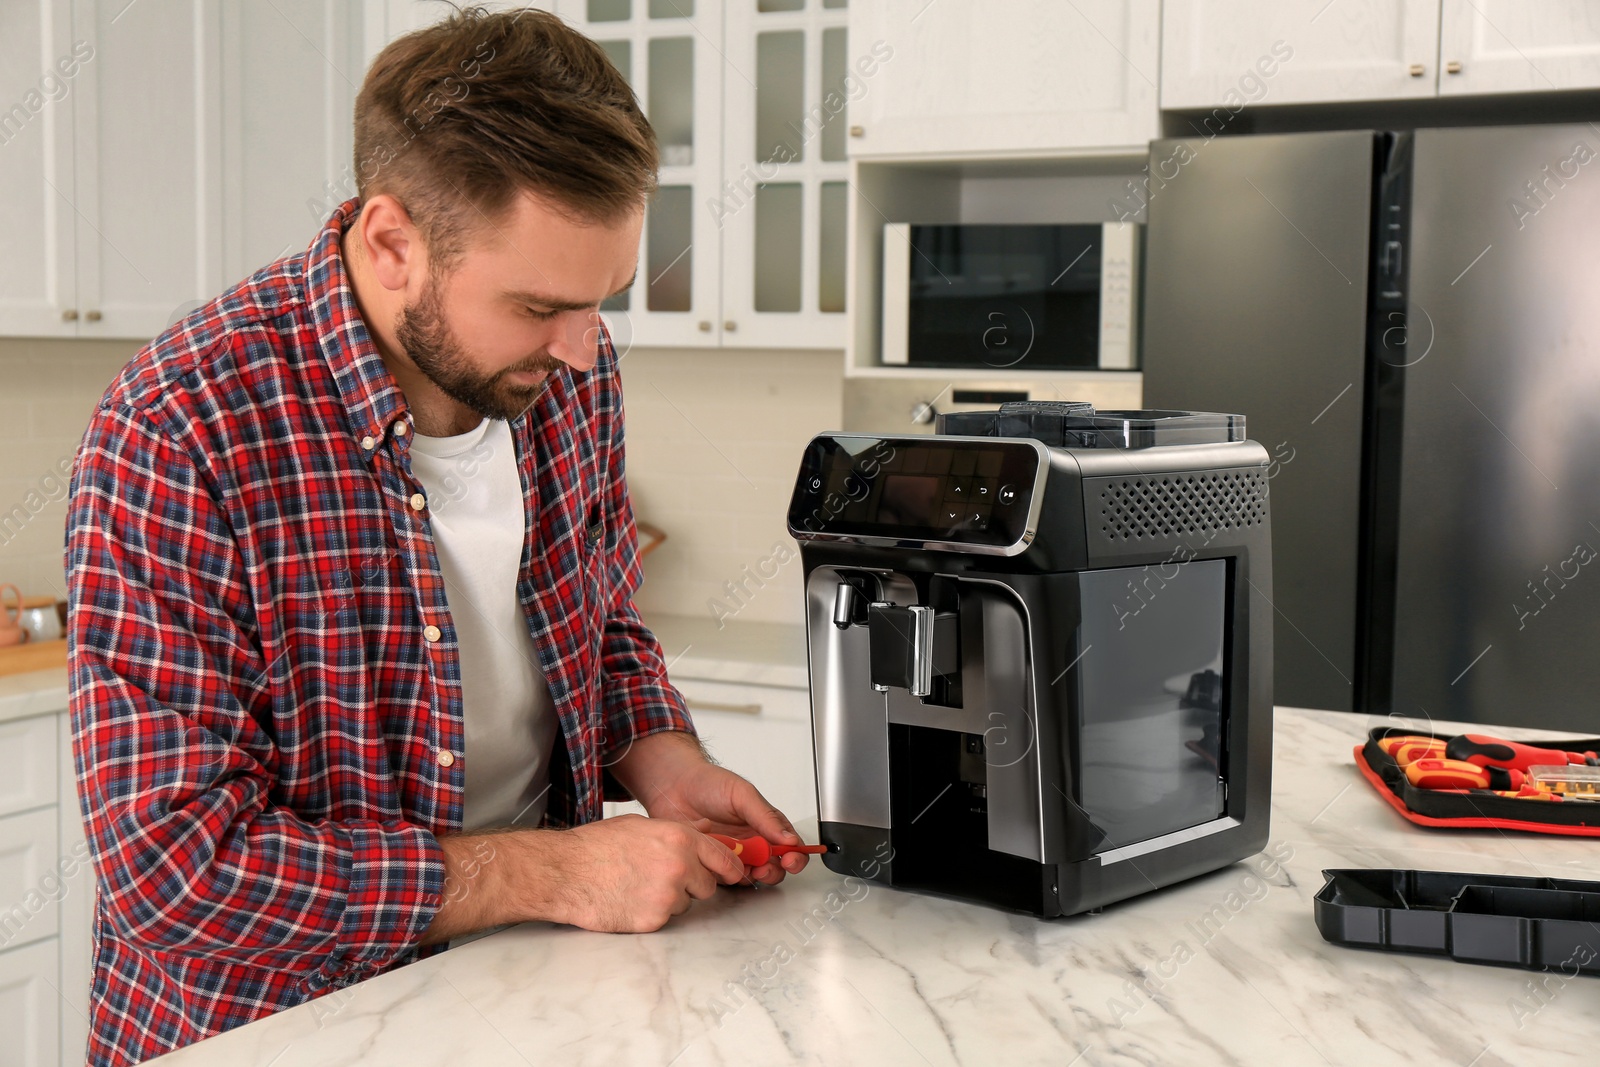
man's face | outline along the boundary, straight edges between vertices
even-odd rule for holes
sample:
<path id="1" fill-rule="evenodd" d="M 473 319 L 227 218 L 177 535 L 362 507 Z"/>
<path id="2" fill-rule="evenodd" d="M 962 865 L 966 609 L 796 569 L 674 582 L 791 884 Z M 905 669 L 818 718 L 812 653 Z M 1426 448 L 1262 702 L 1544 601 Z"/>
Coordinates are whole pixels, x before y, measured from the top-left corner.
<path id="1" fill-rule="evenodd" d="M 419 295 L 405 304 L 395 329 L 408 358 L 444 393 L 484 417 L 514 419 L 534 403 L 547 386 L 549 375 L 565 364 L 580 372 L 591 370 L 598 358 L 598 303 L 630 286 L 636 268 L 643 209 L 610 224 L 578 224 L 530 195 L 522 195 L 506 218 L 473 234 L 459 257 L 444 276 L 430 275 Z"/>

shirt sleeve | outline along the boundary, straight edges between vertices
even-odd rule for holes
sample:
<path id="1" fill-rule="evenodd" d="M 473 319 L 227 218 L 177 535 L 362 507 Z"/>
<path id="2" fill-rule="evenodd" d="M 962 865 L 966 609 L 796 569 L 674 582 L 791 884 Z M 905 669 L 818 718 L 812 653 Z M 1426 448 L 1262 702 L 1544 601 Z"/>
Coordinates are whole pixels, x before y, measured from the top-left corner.
<path id="1" fill-rule="evenodd" d="M 279 759 L 271 727 L 272 697 L 255 637 L 249 581 L 227 515 L 196 463 L 138 410 L 105 405 L 90 422 L 74 472 L 68 530 L 70 712 L 79 789 L 103 905 L 119 937 L 151 951 L 340 976 L 376 971 L 413 949 L 441 904 L 444 876 L 443 850 L 428 829 L 399 820 L 309 821 L 273 803 Z"/>
<path id="2" fill-rule="evenodd" d="M 602 371 L 602 410 L 608 411 L 611 423 L 604 466 L 608 478 L 602 492 L 606 529 L 616 531 L 615 539 L 608 538 L 606 617 L 601 652 L 601 687 L 605 742 L 601 747 L 603 766 L 613 765 L 635 740 L 663 730 L 696 734 L 682 694 L 669 682 L 660 642 L 644 624 L 632 599 L 644 578 L 638 555 L 635 520 L 625 478 L 624 423 L 622 394 L 608 337 L 597 372 Z M 604 800 L 628 800 L 632 797 L 607 773 Z"/>

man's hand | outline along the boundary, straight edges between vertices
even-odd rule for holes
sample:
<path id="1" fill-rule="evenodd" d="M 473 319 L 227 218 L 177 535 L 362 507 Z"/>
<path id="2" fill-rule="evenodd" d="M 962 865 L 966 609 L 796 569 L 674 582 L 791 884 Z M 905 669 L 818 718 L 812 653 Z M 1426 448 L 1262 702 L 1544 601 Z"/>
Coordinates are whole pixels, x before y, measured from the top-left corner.
<path id="1" fill-rule="evenodd" d="M 774 843 L 801 844 L 801 839 L 786 816 L 760 794 L 752 784 L 733 772 L 707 761 L 695 738 L 687 734 L 669 731 L 651 734 L 634 742 L 627 756 L 612 770 L 616 777 L 642 803 L 653 819 L 688 821 L 703 833 L 720 833 L 735 837 L 759 835 Z M 785 875 L 803 870 L 809 858 L 806 854 L 788 854 L 749 871 L 749 879 L 771 885 L 782 881 Z"/>

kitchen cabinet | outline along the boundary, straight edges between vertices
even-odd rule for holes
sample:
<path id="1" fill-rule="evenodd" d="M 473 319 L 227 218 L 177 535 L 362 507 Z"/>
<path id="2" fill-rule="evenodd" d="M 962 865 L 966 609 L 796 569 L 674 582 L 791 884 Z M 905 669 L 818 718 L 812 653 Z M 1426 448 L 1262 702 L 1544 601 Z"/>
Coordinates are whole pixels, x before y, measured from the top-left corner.
<path id="1" fill-rule="evenodd" d="M 1140 149 L 1159 134 L 1158 98 L 1161 10 L 1159 0 L 1011 0 L 1003 4 L 964 0 L 873 0 L 850 7 L 849 30 L 856 52 L 882 61 L 850 108 L 850 154 L 856 159 L 1053 155 L 1087 151 Z"/>
<path id="2" fill-rule="evenodd" d="M 748 779 L 793 822 L 817 818 L 816 788 L 808 690 L 778 686 L 750 685 L 689 679 L 673 679 L 685 699 L 701 741 L 718 763 Z M 605 804 L 605 816 L 644 810 L 638 804 Z"/>
<path id="3" fill-rule="evenodd" d="M 1520 0 L 1442 0 L 1439 25 L 1440 53 L 1439 95 L 1444 96 L 1490 93 L 1539 92 L 1600 87 L 1600 6 L 1590 3 L 1527 3 Z"/>
<path id="4" fill-rule="evenodd" d="M 0 205 L 0 335 L 148 340 L 186 312 L 277 256 L 308 244 L 338 177 L 348 172 L 350 107 L 359 78 L 359 24 L 338 0 L 279 0 L 269 5 L 185 0 L 156 4 L 109 0 L 42 0 L 6 6 L 0 17 L 0 100 L 17 103 L 0 121 L 0 185 L 10 193 Z"/>
<path id="5" fill-rule="evenodd" d="M 5 245 L 0 267 L 0 334 L 57 337 L 153 337 L 174 307 L 213 289 L 220 274 L 214 156 L 209 149 L 217 142 L 216 66 L 196 59 L 215 52 L 216 12 L 201 0 L 135 5 L 87 0 L 40 0 L 4 6 L 0 89 L 6 108 L 0 182 L 9 193 L 0 209 Z M 152 57 L 172 57 L 176 62 L 152 62 Z"/>
<path id="6" fill-rule="evenodd" d="M 15 1067 L 55 1067 L 59 1064 L 82 1061 L 82 1046 L 74 1058 L 63 1057 L 59 1029 L 62 1010 L 61 999 L 56 990 L 57 958 L 55 941 L 47 941 L 0 953 L 0 1034 L 4 1035 L 4 1062 Z M 87 1008 L 87 996 L 81 1006 Z"/>
<path id="7" fill-rule="evenodd" d="M 1163 7 L 1161 107 L 1168 109 L 1228 108 L 1230 114 L 1246 104 L 1285 104 L 1410 99 L 1475 94 L 1548 91 L 1600 87 L 1600 10 L 1589 4 L 1529 4 L 1505 0 L 1313 0 L 1288 5 L 1279 0 L 1194 0 Z"/>
<path id="8" fill-rule="evenodd" d="M 1222 107 L 1232 114 L 1245 105 L 1433 97 L 1436 91 L 1439 0 L 1318 0 L 1286 5 L 1282 0 L 1193 0 L 1164 6 L 1161 107 L 1171 109 Z"/>
<path id="9" fill-rule="evenodd" d="M 555 9 L 565 20 L 598 41 L 634 87 L 662 145 L 659 191 L 647 214 L 638 278 L 630 291 L 606 307 L 621 344 L 774 348 L 843 347 L 844 339 L 847 72 L 851 62 L 842 0 L 560 0 Z"/>
<path id="10" fill-rule="evenodd" d="M 81 1062 L 87 1040 L 94 885 L 75 789 L 63 672 L 45 701 L 37 693 L 10 689 L 0 692 L 0 748 L 11 755 L 14 771 L 0 787 L 0 1036 L 0 1063 L 25 1067 L 51 1067 Z M 10 705 L 26 702 L 35 708 L 60 700 L 60 711 L 18 716 Z"/>

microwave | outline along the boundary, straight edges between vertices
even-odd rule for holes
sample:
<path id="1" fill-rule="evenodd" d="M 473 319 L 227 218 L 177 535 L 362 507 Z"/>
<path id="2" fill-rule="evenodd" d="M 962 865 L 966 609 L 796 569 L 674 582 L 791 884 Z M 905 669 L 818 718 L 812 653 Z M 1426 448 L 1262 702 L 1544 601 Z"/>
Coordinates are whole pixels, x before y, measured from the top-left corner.
<path id="1" fill-rule="evenodd" d="M 1051 224 L 937 224 L 889 223 L 884 226 L 882 362 L 887 365 L 996 370 L 1136 370 L 1139 262 L 1143 226 L 1135 223 Z"/>

